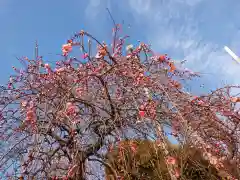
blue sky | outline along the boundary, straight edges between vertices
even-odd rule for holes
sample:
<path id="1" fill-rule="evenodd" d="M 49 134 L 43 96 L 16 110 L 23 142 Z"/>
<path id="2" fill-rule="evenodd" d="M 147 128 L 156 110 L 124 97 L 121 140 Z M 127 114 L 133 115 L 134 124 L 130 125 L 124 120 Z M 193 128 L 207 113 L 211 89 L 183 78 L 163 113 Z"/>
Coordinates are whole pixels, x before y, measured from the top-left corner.
<path id="1" fill-rule="evenodd" d="M 0 80 L 1 84 L 5 83 L 12 72 L 11 65 L 19 65 L 15 56 L 24 56 L 33 57 L 34 53 L 34 43 L 37 39 L 40 47 L 40 54 L 44 56 L 46 60 L 55 60 L 60 57 L 54 55 L 61 52 L 61 46 L 73 33 L 82 29 L 86 30 L 91 33 L 100 40 L 110 40 L 112 27 L 112 22 L 106 10 L 108 6 L 116 22 L 125 24 L 124 32 L 130 36 L 133 43 L 139 40 L 152 44 L 154 50 L 163 53 L 167 53 L 174 59 L 180 60 L 187 59 L 186 67 L 206 74 L 199 80 L 195 80 L 194 84 L 191 88 L 199 91 L 199 85 L 205 83 L 205 90 L 214 89 L 223 85 L 223 83 L 233 84 L 240 83 L 238 72 L 240 68 L 223 50 L 223 46 L 226 45 L 239 54 L 240 38 L 240 27 L 239 16 L 240 2 L 236 0 L 170 0 L 91 0 L 87 1 L 79 0 L 71 0 L 67 1 L 59 0 L 43 0 L 39 1 L 25 0 L 20 1 L 6 0 L 0 0 L 0 23 L 1 21 L 0 36 L 1 61 Z"/>
<path id="2" fill-rule="evenodd" d="M 60 57 L 54 55 L 61 52 L 61 46 L 73 33 L 82 29 L 86 30 L 92 34 L 100 40 L 110 40 L 112 27 L 112 22 L 105 8 L 108 7 L 112 13 L 116 22 L 125 24 L 124 32 L 130 36 L 133 43 L 139 40 L 152 44 L 154 50 L 163 53 L 167 53 L 175 60 L 187 59 L 186 66 L 196 71 L 207 73 L 200 80 L 196 80 L 191 88 L 199 89 L 198 85 L 204 83 L 207 89 L 213 89 L 223 85 L 223 81 L 228 84 L 239 83 L 238 72 L 240 68 L 223 50 L 223 46 L 226 45 L 239 54 L 240 38 L 240 27 L 239 16 L 240 2 L 236 0 L 170 0 L 91 0 L 87 1 L 79 0 L 71 0 L 67 1 L 59 0 L 43 0 L 39 1 L 25 0 L 20 1 L 6 0 L 0 0 L 0 20 L 1 24 L 0 33 L 1 64 L 0 79 L 1 84 L 5 83 L 12 72 L 11 65 L 19 65 L 15 57 L 26 56 L 33 57 L 34 53 L 34 43 L 37 38 L 40 47 L 40 54 L 44 56 L 46 60 L 55 60 Z M 127 28 L 129 23 L 132 28 Z"/>

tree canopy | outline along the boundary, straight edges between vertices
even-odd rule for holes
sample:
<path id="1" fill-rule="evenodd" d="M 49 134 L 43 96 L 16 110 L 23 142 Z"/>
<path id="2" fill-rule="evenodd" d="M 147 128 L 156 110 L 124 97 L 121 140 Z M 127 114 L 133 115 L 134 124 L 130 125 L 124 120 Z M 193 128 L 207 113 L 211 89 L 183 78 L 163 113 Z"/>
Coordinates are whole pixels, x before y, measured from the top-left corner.
<path id="1" fill-rule="evenodd" d="M 1 87 L 1 110 L 0 131 L 1 135 L 0 158 L 0 166 L 3 177 L 49 179 L 102 179 L 104 175 L 104 169 L 108 168 L 115 179 L 124 176 L 111 166 L 106 158 L 110 147 L 116 148 L 119 143 L 128 140 L 146 140 L 142 142 L 155 141 L 148 146 L 158 143 L 158 151 L 166 162 L 161 171 L 166 171 L 168 177 L 173 180 L 178 179 L 185 176 L 179 167 L 184 167 L 172 162 L 171 154 L 164 127 L 171 127 L 173 135 L 177 138 L 180 147 L 194 147 L 199 154 L 204 157 L 214 170 L 224 172 L 225 176 L 233 178 L 239 178 L 239 122 L 240 117 L 237 106 L 240 98 L 232 93 L 233 89 L 238 90 L 239 86 L 229 86 L 218 89 L 206 95 L 196 96 L 184 91 L 184 82 L 200 75 L 177 65 L 167 54 L 156 54 L 149 45 L 141 42 L 137 45 L 129 45 L 125 43 L 128 36 L 120 37 L 119 30 L 121 25 L 115 25 L 113 32 L 113 40 L 109 46 L 106 42 L 100 42 L 90 34 L 82 30 L 69 39 L 62 47 L 62 55 L 55 64 L 51 64 L 42 57 L 37 55 L 35 59 L 30 59 L 26 57 L 19 58 L 25 68 L 20 69 L 13 67 L 15 74 L 11 76 L 6 87 Z M 93 169 L 97 164 L 101 164 L 105 168 Z M 96 53 L 92 47 L 97 47 Z M 178 159 L 184 157 L 183 153 Z"/>

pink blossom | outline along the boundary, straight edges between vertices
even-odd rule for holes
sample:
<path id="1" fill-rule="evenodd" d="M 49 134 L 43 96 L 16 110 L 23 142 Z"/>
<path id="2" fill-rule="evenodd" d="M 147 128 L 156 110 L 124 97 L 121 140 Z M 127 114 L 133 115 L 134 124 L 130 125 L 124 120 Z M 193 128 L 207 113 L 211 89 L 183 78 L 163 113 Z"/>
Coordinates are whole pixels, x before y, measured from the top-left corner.
<path id="1" fill-rule="evenodd" d="M 79 88 L 75 88 L 77 89 L 75 90 L 77 95 L 80 96 L 83 94 L 84 89 L 80 87 Z"/>
<path id="2" fill-rule="evenodd" d="M 145 109 L 145 105 L 140 105 L 140 108 L 138 109 L 143 110 Z"/>
<path id="3" fill-rule="evenodd" d="M 178 179 L 180 176 L 180 171 L 181 170 L 177 169 L 176 168 L 174 176 L 175 175 Z"/>
<path id="4" fill-rule="evenodd" d="M 61 67 L 61 68 L 56 69 L 56 73 L 60 73 L 65 71 L 65 67 Z"/>
<path id="5" fill-rule="evenodd" d="M 12 87 L 12 83 L 9 83 L 8 85 L 8 89 L 10 89 Z"/>
<path id="6" fill-rule="evenodd" d="M 71 53 L 72 49 L 72 44 L 70 43 L 66 44 L 65 43 L 62 47 L 62 51 L 64 56 L 67 56 L 70 51 Z"/>
<path id="7" fill-rule="evenodd" d="M 109 144 L 108 149 L 109 152 L 112 152 L 114 147 L 113 144 Z"/>
<path id="8" fill-rule="evenodd" d="M 135 143 L 131 142 L 130 145 L 130 147 L 133 153 L 136 153 L 137 149 L 137 145 Z"/>
<path id="9" fill-rule="evenodd" d="M 67 102 L 66 105 L 67 108 L 73 105 L 72 102 Z"/>
<path id="10" fill-rule="evenodd" d="M 211 156 L 209 160 L 210 160 L 210 163 L 214 165 L 218 164 L 218 160 L 215 156 Z"/>
<path id="11" fill-rule="evenodd" d="M 83 53 L 85 54 L 81 57 L 84 59 L 85 59 L 89 56 L 88 53 Z"/>
<path id="12" fill-rule="evenodd" d="M 49 64 L 45 64 L 44 67 L 48 69 L 50 68 L 50 65 Z"/>
<path id="13" fill-rule="evenodd" d="M 231 100 L 231 102 L 236 103 L 236 102 L 240 102 L 240 98 L 238 97 L 233 97 L 229 100 Z"/>
<path id="14" fill-rule="evenodd" d="M 26 107 L 27 105 L 27 101 L 22 101 L 21 104 L 22 107 Z"/>
<path id="15" fill-rule="evenodd" d="M 72 116 L 76 114 L 78 111 L 79 110 L 77 106 L 72 104 L 73 103 L 67 103 L 66 108 L 66 113 L 68 116 Z"/>
<path id="16" fill-rule="evenodd" d="M 26 116 L 26 120 L 29 121 L 33 121 L 35 117 L 35 112 L 31 109 L 27 111 Z"/>
<path id="17" fill-rule="evenodd" d="M 101 54 L 98 52 L 95 56 L 95 58 L 99 59 L 102 58 Z"/>
<path id="18" fill-rule="evenodd" d="M 204 103 L 204 101 L 200 100 L 198 101 L 198 105 L 203 105 Z"/>
<path id="19" fill-rule="evenodd" d="M 175 165 L 176 163 L 176 158 L 169 156 L 168 156 L 166 160 L 166 163 L 171 165 Z"/>
<path id="20" fill-rule="evenodd" d="M 140 110 L 139 113 L 140 116 L 143 117 L 144 117 L 145 113 L 144 111 Z"/>
<path id="21" fill-rule="evenodd" d="M 75 119 L 71 122 L 74 124 L 77 124 L 81 122 L 81 119 Z"/>

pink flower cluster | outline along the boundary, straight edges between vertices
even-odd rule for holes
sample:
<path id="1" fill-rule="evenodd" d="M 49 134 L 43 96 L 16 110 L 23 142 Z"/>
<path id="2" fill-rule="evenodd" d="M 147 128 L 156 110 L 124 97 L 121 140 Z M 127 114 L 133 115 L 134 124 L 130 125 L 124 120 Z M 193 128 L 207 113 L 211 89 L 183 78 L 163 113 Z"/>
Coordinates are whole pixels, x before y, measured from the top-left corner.
<path id="1" fill-rule="evenodd" d="M 71 117 L 76 116 L 79 111 L 79 110 L 78 106 L 77 106 L 70 102 L 69 101 L 66 105 L 66 115 L 71 116 Z"/>

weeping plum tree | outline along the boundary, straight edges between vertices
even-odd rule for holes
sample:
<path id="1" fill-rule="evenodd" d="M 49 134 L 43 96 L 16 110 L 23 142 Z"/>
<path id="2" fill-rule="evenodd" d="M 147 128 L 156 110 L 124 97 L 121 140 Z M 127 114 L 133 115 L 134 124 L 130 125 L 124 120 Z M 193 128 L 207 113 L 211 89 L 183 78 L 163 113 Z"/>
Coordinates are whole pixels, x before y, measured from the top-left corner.
<path id="1" fill-rule="evenodd" d="M 147 139 L 156 142 L 164 160 L 168 161 L 171 156 L 164 131 L 164 126 L 171 127 L 181 146 L 188 144 L 195 147 L 210 163 L 213 167 L 224 172 L 230 177 L 237 179 L 239 174 L 231 169 L 229 164 L 239 168 L 239 113 L 236 105 L 240 100 L 231 93 L 231 88 L 240 88 L 231 86 L 217 90 L 206 96 L 196 97 L 184 91 L 182 87 L 183 82 L 198 75 L 188 70 L 177 67 L 174 62 L 165 54 L 156 54 L 151 50 L 149 45 L 142 43 L 136 46 L 128 45 L 125 51 L 127 36 L 119 37 L 119 31 L 120 25 L 116 25 L 113 29 L 114 33 L 112 45 L 99 41 L 87 32 L 83 31 L 78 32 L 63 45 L 61 59 L 54 64 L 50 64 L 38 55 L 34 60 L 25 57 L 20 59 L 25 68 L 20 69 L 14 68 L 16 74 L 11 76 L 7 87 L 1 87 L 1 112 L 0 129 L 1 135 L 0 158 L 1 177 L 48 179 L 103 179 L 104 168 L 108 168 L 114 179 L 121 178 L 121 175 L 107 159 L 105 155 L 108 149 L 117 145 L 123 140 L 130 139 Z M 166 163 L 166 169 L 170 179 L 174 180 L 181 177 L 181 172 L 177 163 Z M 96 53 L 92 47 L 97 47 Z M 96 170 L 98 164 L 100 169 Z"/>

